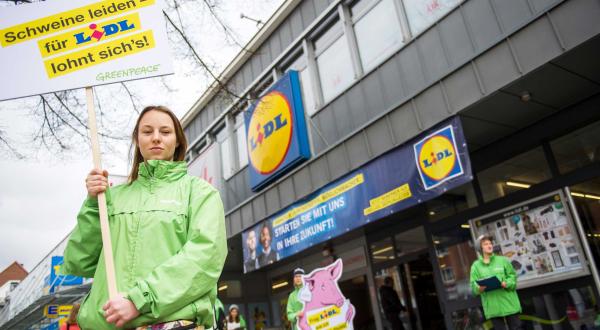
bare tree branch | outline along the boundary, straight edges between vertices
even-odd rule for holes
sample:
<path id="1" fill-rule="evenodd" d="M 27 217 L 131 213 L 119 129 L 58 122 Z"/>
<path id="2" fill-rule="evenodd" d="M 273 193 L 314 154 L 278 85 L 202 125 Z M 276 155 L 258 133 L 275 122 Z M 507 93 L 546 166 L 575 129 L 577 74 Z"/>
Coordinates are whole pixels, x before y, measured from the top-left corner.
<path id="1" fill-rule="evenodd" d="M 125 90 L 128 95 L 131 102 L 133 108 L 136 113 L 138 114 L 141 112 L 138 110 L 138 106 L 136 103 L 136 98 L 131 92 L 124 82 L 121 82 L 120 84 Z"/>
<path id="2" fill-rule="evenodd" d="M 243 100 L 244 98 L 236 94 L 231 91 L 223 84 L 219 78 L 208 66 L 202 59 L 198 54 L 183 31 L 176 25 L 167 13 L 163 9 L 163 14 L 171 25 L 180 35 L 183 40 L 188 46 L 193 53 L 195 57 L 198 62 L 209 74 L 214 80 L 220 88 L 220 89 L 224 91 L 228 94 L 239 100 Z"/>

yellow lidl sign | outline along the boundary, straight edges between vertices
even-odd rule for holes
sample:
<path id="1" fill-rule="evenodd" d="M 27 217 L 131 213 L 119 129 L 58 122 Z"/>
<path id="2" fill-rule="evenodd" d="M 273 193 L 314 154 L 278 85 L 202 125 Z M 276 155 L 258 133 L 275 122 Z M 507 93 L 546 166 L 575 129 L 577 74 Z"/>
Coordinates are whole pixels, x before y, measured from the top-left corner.
<path id="1" fill-rule="evenodd" d="M 292 125 L 293 121 L 292 110 L 288 100 L 283 94 L 277 91 L 272 91 L 263 97 L 259 102 L 249 123 L 248 142 L 249 158 L 254 168 L 261 174 L 271 174 L 279 167 L 284 160 L 291 144 L 293 129 Z"/>
<path id="2" fill-rule="evenodd" d="M 245 114 L 245 119 L 247 138 L 247 151 L 249 156 L 250 170 L 249 168 L 251 190 L 258 191 L 284 173 L 310 157 L 310 151 L 304 116 L 298 75 L 297 71 L 289 71 L 277 82 L 258 100 L 250 108 Z"/>
<path id="3" fill-rule="evenodd" d="M 420 174 L 423 185 L 427 190 L 438 186 L 444 182 L 462 174 L 463 170 L 460 158 L 457 154 L 457 148 L 453 130 L 451 126 L 447 126 L 429 135 L 415 144 L 414 148 L 416 164 Z"/>

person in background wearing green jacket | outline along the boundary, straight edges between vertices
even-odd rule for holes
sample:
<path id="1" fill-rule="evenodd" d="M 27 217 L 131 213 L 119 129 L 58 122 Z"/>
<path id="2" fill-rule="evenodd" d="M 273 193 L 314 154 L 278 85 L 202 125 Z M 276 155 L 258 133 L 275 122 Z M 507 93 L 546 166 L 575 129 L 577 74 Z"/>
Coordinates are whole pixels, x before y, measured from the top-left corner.
<path id="1" fill-rule="evenodd" d="M 521 311 L 521 305 L 516 290 L 517 279 L 515 270 L 508 259 L 504 256 L 494 255 L 493 250 L 492 237 L 483 235 L 478 238 L 477 242 L 481 253 L 479 259 L 474 262 L 471 267 L 470 280 L 471 287 L 473 294 L 481 296 L 484 313 L 486 319 L 491 320 L 495 330 L 512 329 L 521 329 L 521 322 L 519 318 Z M 480 286 L 476 281 L 490 277 L 495 275 L 501 283 L 501 288 L 494 290 L 486 291 L 486 286 Z"/>
<path id="2" fill-rule="evenodd" d="M 176 116 L 164 106 L 148 106 L 140 113 L 132 135 L 133 163 L 128 183 L 108 189 L 107 172 L 94 168 L 85 179 L 88 195 L 78 215 L 76 227 L 70 235 L 64 255 L 63 273 L 94 278 L 90 292 L 83 301 L 78 316 L 78 322 L 82 329 L 100 330 L 120 328 L 133 329 L 149 329 L 153 327 L 163 329 L 201 329 L 213 326 L 213 307 L 217 293 L 217 281 L 221 274 L 227 254 L 223 206 L 218 191 L 202 179 L 187 174 L 187 166 L 184 160 L 187 143 L 182 127 Z M 109 300 L 99 219 L 97 195 L 106 191 L 110 230 L 112 240 L 118 296 Z"/>
<path id="3" fill-rule="evenodd" d="M 303 311 L 304 304 L 300 301 L 298 297 L 299 293 L 303 286 L 302 276 L 305 274 L 304 270 L 301 268 L 296 268 L 293 273 L 294 279 L 293 277 L 294 290 L 290 294 L 288 298 L 287 305 L 287 317 L 291 324 L 293 329 L 297 329 L 297 319 L 303 316 Z"/>

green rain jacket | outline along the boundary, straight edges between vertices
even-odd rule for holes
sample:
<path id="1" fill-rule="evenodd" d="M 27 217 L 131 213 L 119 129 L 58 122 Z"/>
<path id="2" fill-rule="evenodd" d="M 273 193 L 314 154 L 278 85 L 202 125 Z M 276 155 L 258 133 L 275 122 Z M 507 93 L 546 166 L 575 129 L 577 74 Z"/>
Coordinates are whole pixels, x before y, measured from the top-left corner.
<path id="1" fill-rule="evenodd" d="M 290 321 L 292 325 L 292 329 L 296 329 L 297 317 L 298 312 L 302 310 L 304 306 L 302 302 L 298 298 L 299 291 L 301 290 L 302 286 L 298 286 L 291 293 L 288 298 L 287 305 L 287 317 L 288 321 Z"/>
<path id="2" fill-rule="evenodd" d="M 517 279 L 515 270 L 507 258 L 502 256 L 492 255 L 488 264 L 484 263 L 482 256 L 472 264 L 471 268 L 470 281 L 472 291 L 475 296 L 480 295 L 486 319 L 497 317 L 502 317 L 518 313 L 521 313 L 521 305 L 516 290 Z M 479 292 L 479 286 L 476 281 L 487 278 L 492 276 L 496 276 L 500 282 L 506 282 L 506 289 L 502 288 L 490 291 Z"/>
<path id="3" fill-rule="evenodd" d="M 133 328 L 143 325 L 160 323 L 175 320 L 191 320 L 210 328 L 213 323 L 213 307 L 216 297 L 216 284 L 223 268 L 227 253 L 223 206 L 218 191 L 205 181 L 187 174 L 186 162 L 151 160 L 140 164 L 138 179 L 131 183 L 110 188 L 106 194 L 117 284 L 118 290 L 134 303 L 141 315 L 126 324 L 124 328 Z M 82 329 L 100 330 L 117 328 L 105 321 L 102 308 L 108 297 L 97 200 L 88 198 L 84 203 L 77 217 L 77 224 L 68 241 L 61 273 L 94 278 L 92 288 L 83 301 L 78 316 L 78 323 Z"/>

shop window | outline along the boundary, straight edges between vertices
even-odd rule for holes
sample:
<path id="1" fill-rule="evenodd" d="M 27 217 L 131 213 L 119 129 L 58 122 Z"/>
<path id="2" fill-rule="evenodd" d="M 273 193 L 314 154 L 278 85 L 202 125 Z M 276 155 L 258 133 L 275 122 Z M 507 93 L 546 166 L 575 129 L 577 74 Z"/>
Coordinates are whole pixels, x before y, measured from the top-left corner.
<path id="1" fill-rule="evenodd" d="M 347 88 L 354 81 L 354 72 L 349 47 L 340 22 L 339 21 L 334 24 L 321 36 L 314 42 L 315 48 L 316 60 L 320 79 L 324 102 L 328 102 Z"/>
<path id="2" fill-rule="evenodd" d="M 229 179 L 233 175 L 234 171 L 233 164 L 231 157 L 232 156 L 231 149 L 231 145 L 230 136 L 226 133 L 228 132 L 224 124 L 223 127 L 217 132 L 216 137 L 217 143 L 219 143 L 219 146 L 221 158 L 221 164 L 223 176 L 225 180 Z"/>
<path id="3" fill-rule="evenodd" d="M 306 55 L 305 57 L 302 53 L 296 60 L 285 69 L 286 73 L 289 70 L 294 70 L 298 71 L 300 81 L 301 85 L 303 106 L 306 112 L 310 117 L 316 112 L 316 108 L 312 89 L 313 87 L 309 71 L 308 69 Z"/>
<path id="4" fill-rule="evenodd" d="M 600 161 L 600 122 L 596 122 L 551 142 L 551 147 L 561 173 L 567 173 L 575 169 Z"/>
<path id="5" fill-rule="evenodd" d="M 490 327 L 483 327 L 486 322 L 482 309 L 478 307 L 470 308 L 452 312 L 451 317 L 451 321 L 453 325 L 452 329 L 461 330 L 482 329 L 486 329 Z"/>
<path id="6" fill-rule="evenodd" d="M 413 36 L 418 34 L 437 21 L 460 3 L 463 1 L 461 0 L 403 0 L 405 10 Z"/>
<path id="7" fill-rule="evenodd" d="M 548 180 L 551 176 L 548 164 L 541 147 L 538 147 L 478 173 L 478 177 L 484 200 L 486 202 L 502 197 L 516 191 L 529 188 L 532 185 Z"/>
<path id="8" fill-rule="evenodd" d="M 273 295 L 274 295 L 287 292 L 291 292 L 293 289 L 293 278 L 288 274 L 286 274 L 273 278 L 271 282 L 271 291 Z"/>
<path id="9" fill-rule="evenodd" d="M 427 242 L 424 230 L 422 226 L 398 233 L 395 237 L 396 249 L 396 255 L 399 257 L 408 254 L 427 249 Z"/>
<path id="10" fill-rule="evenodd" d="M 433 235 L 433 241 L 439 268 L 444 284 L 443 289 L 446 293 L 448 300 L 467 299 L 472 297 L 469 281 L 470 281 L 470 269 L 473 262 L 477 259 L 477 255 L 473 245 L 469 226 L 466 223 L 456 228 L 443 233 Z"/>
<path id="11" fill-rule="evenodd" d="M 441 268 L 441 273 L 443 282 L 446 283 L 455 281 L 455 276 L 452 267 L 445 266 L 444 268 Z"/>
<path id="12" fill-rule="evenodd" d="M 245 113 L 241 112 L 236 115 L 235 120 L 235 130 L 234 134 L 236 138 L 237 143 L 238 163 L 238 170 L 243 168 L 248 164 L 248 160 L 247 143 L 245 126 L 244 119 L 244 114 Z"/>
<path id="13" fill-rule="evenodd" d="M 596 178 L 596 179 L 570 187 L 572 196 L 580 219 L 584 229 L 586 238 L 588 241 L 597 267 L 600 267 L 600 178 Z"/>
<path id="14" fill-rule="evenodd" d="M 434 199 L 426 203 L 427 213 L 429 220 L 436 221 L 458 213 L 467 209 L 477 206 L 477 203 L 472 182 L 453 189 Z"/>
<path id="15" fill-rule="evenodd" d="M 386 238 L 377 242 L 371 244 L 370 248 L 371 250 L 371 257 L 374 264 L 383 262 L 394 259 L 394 246 L 391 237 L 386 237 Z"/>
<path id="16" fill-rule="evenodd" d="M 572 288 L 562 291 L 552 293 L 548 293 L 531 297 L 520 297 L 522 308 L 521 318 L 526 315 L 549 321 L 551 320 L 555 322 L 556 328 L 563 329 L 594 329 L 594 322 L 598 314 L 596 300 L 592 288 L 588 286 L 583 287 Z M 533 323 L 525 321 L 525 325 Z"/>
<path id="17" fill-rule="evenodd" d="M 370 1 L 362 0 L 352 7 L 352 14 L 354 22 L 354 28 L 361 61 L 364 71 L 368 71 L 380 63 L 384 59 L 403 45 L 403 38 L 399 19 L 395 3 L 395 0 L 388 0 Z M 377 3 L 366 8 L 364 2 Z"/>
<path id="18" fill-rule="evenodd" d="M 241 282 L 236 280 L 232 280 L 228 281 L 222 281 L 218 283 L 218 295 L 222 298 L 241 298 L 242 294 L 240 293 L 242 292 L 241 287 Z"/>

